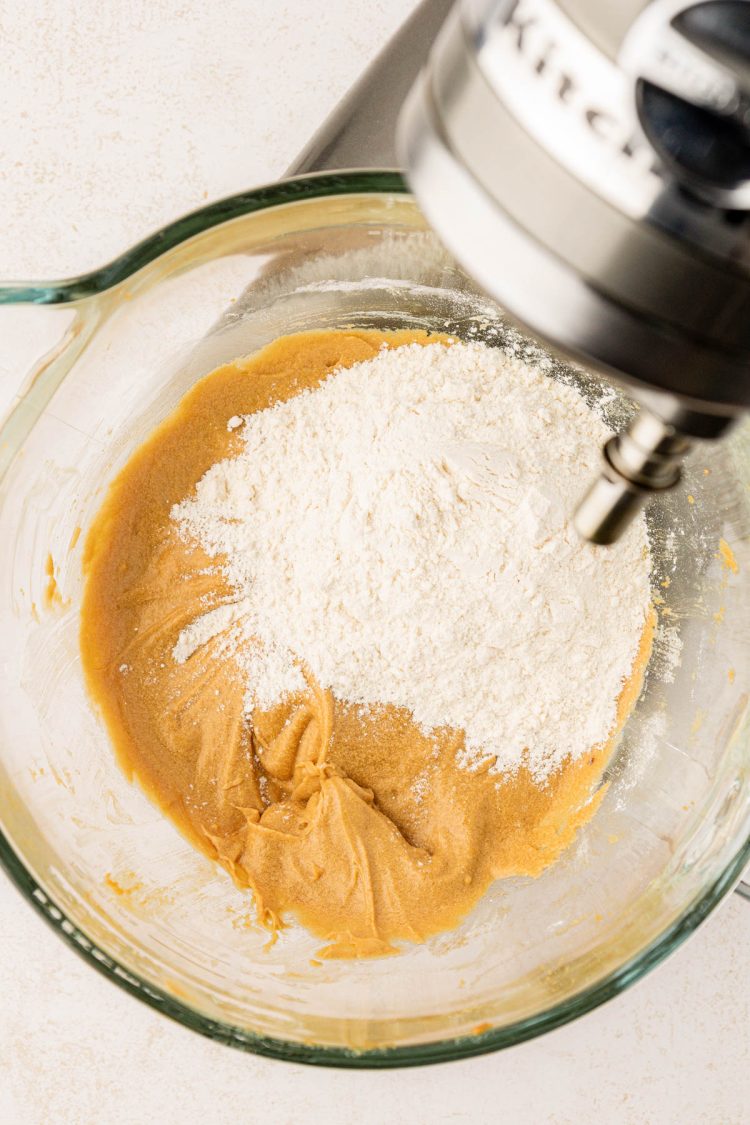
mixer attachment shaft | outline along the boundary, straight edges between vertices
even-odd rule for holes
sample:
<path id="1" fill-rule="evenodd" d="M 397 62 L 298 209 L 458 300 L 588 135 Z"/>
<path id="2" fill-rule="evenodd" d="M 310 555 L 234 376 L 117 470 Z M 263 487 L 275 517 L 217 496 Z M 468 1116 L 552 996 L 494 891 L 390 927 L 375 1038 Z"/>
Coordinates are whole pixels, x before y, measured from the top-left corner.
<path id="1" fill-rule="evenodd" d="M 609 440 L 603 449 L 604 466 L 601 474 L 594 482 L 579 504 L 574 515 L 574 525 L 583 538 L 596 544 L 606 545 L 617 541 L 630 523 L 654 494 L 673 488 L 680 480 L 682 463 L 692 446 L 690 439 L 666 424 L 648 409 L 642 408 L 627 428 Z"/>

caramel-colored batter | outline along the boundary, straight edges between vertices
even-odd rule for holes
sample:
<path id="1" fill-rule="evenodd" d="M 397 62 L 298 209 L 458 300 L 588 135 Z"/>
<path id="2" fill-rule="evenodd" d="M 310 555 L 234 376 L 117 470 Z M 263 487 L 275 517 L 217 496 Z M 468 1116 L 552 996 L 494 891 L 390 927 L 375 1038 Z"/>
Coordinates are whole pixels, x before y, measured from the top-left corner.
<path id="1" fill-rule="evenodd" d="M 260 919 L 275 932 L 289 911 L 326 943 L 322 956 L 349 957 L 393 953 L 399 940 L 419 941 L 456 925 L 497 877 L 538 874 L 558 857 L 597 808 L 604 790 L 598 787 L 612 744 L 586 749 L 540 787 L 524 769 L 509 778 L 459 769 L 454 758 L 463 734 L 452 729 L 427 738 L 404 711 L 377 705 L 368 713 L 340 702 L 311 682 L 306 694 L 247 720 L 243 718 L 243 686 L 233 661 L 219 657 L 216 640 L 179 666 L 171 654 L 180 630 L 230 592 L 203 552 L 180 541 L 168 515 L 212 464 L 238 450 L 240 439 L 226 428 L 231 416 L 249 414 L 318 384 L 335 368 L 373 357 L 383 343 L 431 342 L 423 333 L 313 332 L 281 338 L 253 357 L 223 366 L 201 381 L 131 459 L 115 481 L 88 537 L 85 554 L 87 578 L 82 621 L 82 652 L 89 688 L 105 719 L 124 770 L 138 781 L 196 846 L 221 863 L 240 885 L 253 890 Z M 651 644 L 653 621 L 648 622 L 633 673 L 619 700 L 619 726 L 638 695 Z"/>

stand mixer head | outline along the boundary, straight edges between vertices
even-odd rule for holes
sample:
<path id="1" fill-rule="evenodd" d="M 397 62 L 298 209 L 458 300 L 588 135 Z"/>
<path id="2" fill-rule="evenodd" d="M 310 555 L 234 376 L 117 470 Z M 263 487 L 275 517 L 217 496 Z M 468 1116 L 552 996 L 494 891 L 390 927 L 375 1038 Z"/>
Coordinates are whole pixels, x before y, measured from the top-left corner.
<path id="1" fill-rule="evenodd" d="M 750 5 L 746 0 L 712 0 L 696 4 L 664 0 L 629 0 L 607 5 L 590 0 L 462 0 L 454 8 L 400 116 L 399 149 L 412 188 L 428 220 L 464 268 L 515 317 L 548 342 L 628 386 L 641 408 L 628 428 L 606 443 L 602 473 L 579 505 L 574 519 L 580 534 L 596 543 L 613 543 L 650 496 L 677 483 L 683 459 L 696 439 L 718 438 L 750 404 Z"/>

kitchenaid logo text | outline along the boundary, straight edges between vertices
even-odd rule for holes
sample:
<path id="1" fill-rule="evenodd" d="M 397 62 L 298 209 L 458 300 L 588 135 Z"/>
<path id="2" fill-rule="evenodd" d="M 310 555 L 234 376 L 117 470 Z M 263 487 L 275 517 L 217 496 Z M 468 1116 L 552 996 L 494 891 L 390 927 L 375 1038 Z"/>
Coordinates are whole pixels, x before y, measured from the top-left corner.
<path id="1" fill-rule="evenodd" d="M 570 112 L 572 124 L 582 124 L 589 135 L 611 152 L 627 158 L 645 172 L 656 173 L 655 156 L 649 145 L 637 134 L 634 94 L 630 80 L 589 42 L 555 5 L 546 0 L 512 0 L 501 17 L 502 33 L 505 43 L 538 81 L 536 94 L 551 95 L 555 102 Z M 609 86 L 607 104 L 589 93 L 598 86 Z M 537 132 L 555 128 L 557 124 L 545 119 L 543 104 L 538 119 L 540 127 Z M 607 70 L 608 81 L 602 84 L 601 75 Z"/>

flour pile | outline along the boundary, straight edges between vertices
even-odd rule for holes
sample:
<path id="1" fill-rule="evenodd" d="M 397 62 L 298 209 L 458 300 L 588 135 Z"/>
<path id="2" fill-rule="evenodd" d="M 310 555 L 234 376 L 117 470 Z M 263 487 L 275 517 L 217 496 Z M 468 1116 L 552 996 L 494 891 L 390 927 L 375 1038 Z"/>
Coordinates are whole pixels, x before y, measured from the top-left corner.
<path id="1" fill-rule="evenodd" d="M 222 634 L 246 681 L 246 707 L 267 706 L 304 687 L 302 665 L 339 699 L 363 704 L 384 703 L 407 708 L 423 730 L 449 725 L 466 731 L 462 764 L 473 769 L 488 762 L 496 773 L 526 764 L 540 781 L 563 763 L 605 740 L 614 725 L 617 694 L 632 669 L 649 606 L 649 559 L 644 520 L 640 519 L 615 548 L 597 549 L 581 543 L 567 519 L 575 500 L 595 470 L 606 428 L 576 392 L 494 349 L 478 344 L 386 347 L 374 358 L 333 374 L 320 387 L 246 418 L 228 420 L 243 442 L 240 454 L 214 465 L 172 514 L 181 536 L 213 556 L 235 592 L 235 601 L 210 610 L 181 633 L 173 654 L 181 664 L 209 640 Z"/>

